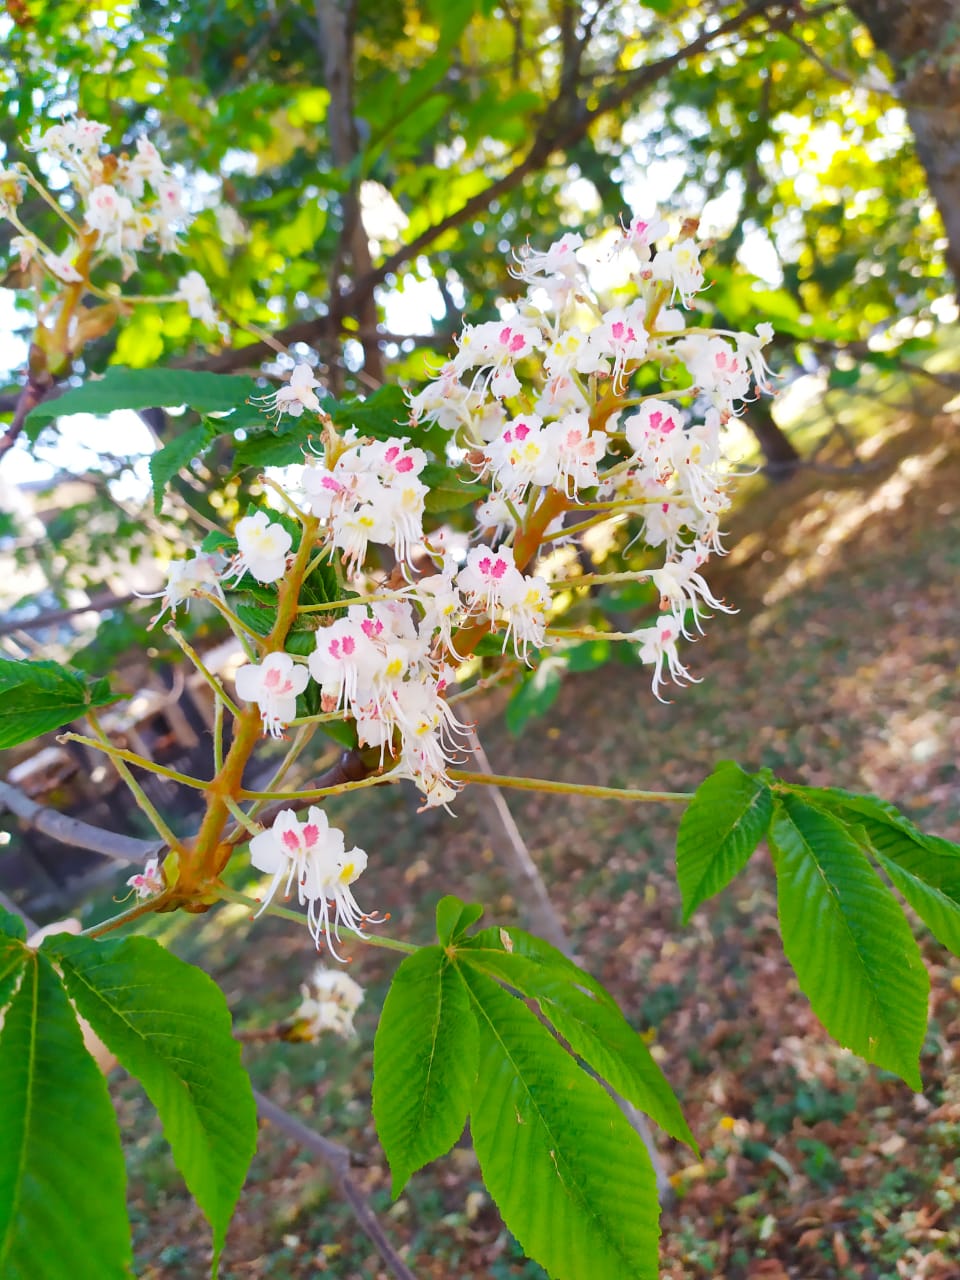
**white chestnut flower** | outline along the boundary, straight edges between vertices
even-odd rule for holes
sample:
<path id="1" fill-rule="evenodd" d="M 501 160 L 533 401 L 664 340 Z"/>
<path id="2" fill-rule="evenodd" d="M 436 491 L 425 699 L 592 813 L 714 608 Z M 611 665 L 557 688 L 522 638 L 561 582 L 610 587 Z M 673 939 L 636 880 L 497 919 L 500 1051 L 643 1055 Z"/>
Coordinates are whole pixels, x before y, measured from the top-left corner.
<path id="1" fill-rule="evenodd" d="M 277 738 L 281 737 L 284 729 L 296 717 L 296 699 L 305 689 L 309 679 L 309 672 L 305 666 L 297 665 L 288 653 L 276 652 L 266 656 L 261 664 L 248 664 L 240 667 L 236 674 L 235 682 L 238 695 L 247 702 L 256 703 L 260 709 L 265 731 Z"/>
<path id="2" fill-rule="evenodd" d="M 242 518 L 238 523 L 235 530 L 238 552 L 226 576 L 239 580 L 248 571 L 260 583 L 271 583 L 280 579 L 284 574 L 287 556 L 292 546 L 292 536 L 282 524 L 271 522 L 266 512 L 258 511 L 253 515 Z"/>
<path id="3" fill-rule="evenodd" d="M 175 297 L 187 303 L 190 316 L 212 327 L 216 327 L 217 317 L 209 287 L 201 274 L 194 270 L 189 272 L 179 280 Z"/>
<path id="4" fill-rule="evenodd" d="M 150 626 L 154 626 L 169 609 L 172 615 L 181 604 L 186 603 L 189 608 L 189 598 L 206 593 L 223 599 L 217 571 L 217 558 L 197 551 L 191 557 L 172 560 L 169 565 L 167 583 L 162 591 L 151 593 L 135 593 L 142 599 L 162 599 L 161 610 L 151 619 Z"/>
<path id="5" fill-rule="evenodd" d="M 324 811 L 311 805 L 306 822 L 300 822 L 291 808 L 280 812 L 270 828 L 259 833 L 249 842 L 252 865 L 272 878 L 258 915 L 268 906 L 283 881 L 286 896 L 296 882 L 299 903 L 308 905 L 307 923 L 319 949 L 323 936 L 332 955 L 340 961 L 333 939 L 340 940 L 339 929 L 341 924 L 363 938 L 362 925 L 383 923 L 385 919 L 361 911 L 350 888 L 367 866 L 367 854 L 360 849 L 345 850 L 343 831 L 330 827 Z"/>

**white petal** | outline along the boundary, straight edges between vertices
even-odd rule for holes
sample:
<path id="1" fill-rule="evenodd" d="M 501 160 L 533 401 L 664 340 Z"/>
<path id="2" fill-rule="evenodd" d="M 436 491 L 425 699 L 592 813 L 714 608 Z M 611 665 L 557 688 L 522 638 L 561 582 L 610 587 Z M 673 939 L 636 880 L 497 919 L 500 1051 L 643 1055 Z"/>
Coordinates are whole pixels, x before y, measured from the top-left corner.
<path id="1" fill-rule="evenodd" d="M 273 831 L 269 830 L 260 833 L 251 840 L 249 848 L 251 861 L 255 868 L 268 874 L 275 874 L 282 869 L 286 861 L 286 857 Z"/>
<path id="2" fill-rule="evenodd" d="M 235 676 L 235 685 L 238 696 L 249 702 L 257 701 L 262 690 L 262 670 L 259 665 L 247 664 L 238 669 Z"/>

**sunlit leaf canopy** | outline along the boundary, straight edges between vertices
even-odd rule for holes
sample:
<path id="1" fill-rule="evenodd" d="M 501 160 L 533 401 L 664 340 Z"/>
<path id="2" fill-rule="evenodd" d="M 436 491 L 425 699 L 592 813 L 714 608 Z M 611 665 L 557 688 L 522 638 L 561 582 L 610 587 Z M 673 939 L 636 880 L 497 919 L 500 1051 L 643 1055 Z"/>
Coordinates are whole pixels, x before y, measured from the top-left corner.
<path id="1" fill-rule="evenodd" d="M 709 323 L 748 328 L 769 319 L 779 333 L 773 359 L 782 373 L 843 361 L 884 358 L 946 291 L 942 231 L 883 59 L 846 7 L 823 7 L 810 17 L 774 0 L 710 5 L 689 0 L 632 2 L 441 0 L 386 5 L 307 0 L 145 0 L 95 4 L 26 0 L 21 20 L 0 16 L 7 56 L 0 70 L 2 162 L 24 159 L 21 141 L 70 111 L 109 123 L 115 149 L 148 135 L 187 184 L 195 217 L 178 254 L 144 256 L 127 287 L 141 294 L 169 294 L 187 269 L 201 271 L 233 330 L 232 344 L 188 315 L 186 305 L 139 306 L 83 353 L 86 370 L 179 362 L 220 372 L 254 372 L 274 354 L 250 330 L 275 334 L 296 353 L 317 352 L 336 396 L 366 394 L 383 380 L 413 385 L 445 359 L 461 322 L 490 318 L 497 301 L 520 288 L 509 272 L 512 251 L 527 240 L 542 247 L 567 229 L 596 237 L 631 215 L 700 216 L 711 288 L 697 301 Z M 164 515 L 141 525 L 136 502 L 116 516 L 104 482 L 82 515 L 67 511 L 66 570 L 73 586 L 101 585 L 112 562 L 196 539 L 195 515 L 221 523 L 243 513 L 246 493 L 229 477 L 230 459 L 214 450 Z M 20 290 L 14 297 L 28 337 L 32 295 Z M 28 217 L 42 229 L 46 209 L 32 201 Z"/>
<path id="2" fill-rule="evenodd" d="M 198 214 L 184 251 L 234 318 L 274 330 L 313 320 L 330 308 L 332 294 L 356 285 L 356 267 L 340 241 L 346 191 L 358 189 L 375 266 L 481 196 L 477 209 L 390 272 L 379 296 L 401 289 L 411 305 L 386 309 L 422 336 L 438 324 L 444 350 L 464 310 L 475 318 L 511 285 L 506 269 L 509 250 L 529 237 L 541 243 L 568 226 L 594 233 L 633 209 L 701 213 L 722 265 L 745 261 L 781 288 L 770 309 L 788 331 L 823 325 L 825 337 L 852 340 L 906 310 L 915 311 L 944 290 L 937 219 L 909 144 L 904 119 L 865 33 L 841 7 L 797 23 L 782 5 L 705 5 L 682 0 L 622 4 L 544 3 L 497 5 L 488 0 L 355 5 L 352 157 L 338 164 L 325 33 L 313 1 L 227 0 L 197 6 L 169 0 L 29 6 L 32 23 L 7 28 L 1 129 L 8 157 L 16 154 L 14 140 L 69 108 L 112 124 L 114 144 L 147 132 L 188 176 Z M 164 359 L 214 336 L 192 327 L 186 316 L 139 309 L 105 358 L 136 365 Z M 334 360 L 345 336 L 348 369 L 362 362 L 361 346 L 347 336 L 360 318 L 346 305 L 334 331 L 314 323 L 313 340 Z M 145 264 L 137 288 L 161 292 L 183 271 L 183 261 L 170 257 Z M 757 309 L 737 271 L 723 289 L 722 308 L 733 322 Z M 727 25 L 679 64 L 657 71 L 662 60 Z M 391 377 L 419 373 L 420 356 L 392 364 Z"/>

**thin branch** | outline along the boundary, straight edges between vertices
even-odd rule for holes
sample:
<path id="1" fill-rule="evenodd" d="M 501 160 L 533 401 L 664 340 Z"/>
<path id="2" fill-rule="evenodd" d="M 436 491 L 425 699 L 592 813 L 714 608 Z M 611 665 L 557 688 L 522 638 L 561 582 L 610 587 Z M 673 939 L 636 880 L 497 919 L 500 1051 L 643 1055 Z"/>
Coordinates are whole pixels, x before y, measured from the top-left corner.
<path id="1" fill-rule="evenodd" d="M 370 1240 L 393 1275 L 399 1280 L 416 1280 L 415 1276 L 388 1239 L 367 1200 L 349 1174 L 354 1158 L 348 1148 L 326 1138 L 304 1125 L 265 1095 L 255 1089 L 254 1094 L 260 1115 L 299 1144 L 320 1157 L 331 1170 L 342 1193 L 353 1211 L 359 1225 Z"/>
<path id="2" fill-rule="evenodd" d="M 0 780 L 0 805 L 16 816 L 22 825 L 67 845 L 92 851 L 125 865 L 141 864 L 150 858 L 159 856 L 167 847 L 162 841 L 150 841 L 127 836 L 97 827 L 39 804 L 8 782 Z"/>
<path id="3" fill-rule="evenodd" d="M 795 44 L 830 77 L 853 88 L 888 97 L 899 102 L 901 97 L 895 86 L 879 76 L 877 81 L 858 79 L 827 61 L 809 44 L 793 31 L 785 29 L 783 33 L 785 37 Z"/>
<path id="4" fill-rule="evenodd" d="M 60 623 L 78 615 L 93 612 L 102 613 L 132 602 L 136 597 L 132 594 L 121 596 L 108 592 L 93 596 L 88 603 L 69 608 L 45 610 L 28 618 L 0 623 L 0 637 L 19 631 L 29 632 Z"/>
<path id="5" fill-rule="evenodd" d="M 31 374 L 18 396 L 14 409 L 12 421 L 4 434 L 0 438 L 0 460 L 15 444 L 23 428 L 28 414 L 48 397 L 54 386 L 53 380 L 49 372 L 37 375 Z"/>

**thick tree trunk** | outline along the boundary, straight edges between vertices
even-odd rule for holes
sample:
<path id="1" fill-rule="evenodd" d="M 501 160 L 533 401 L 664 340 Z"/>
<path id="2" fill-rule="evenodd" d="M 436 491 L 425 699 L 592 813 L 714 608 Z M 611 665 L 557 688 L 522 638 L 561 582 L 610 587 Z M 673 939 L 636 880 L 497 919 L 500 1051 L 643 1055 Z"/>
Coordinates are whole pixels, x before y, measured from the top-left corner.
<path id="1" fill-rule="evenodd" d="M 773 417 L 767 401 L 759 399 L 747 407 L 742 420 L 756 437 L 764 457 L 764 472 L 774 481 L 784 479 L 792 473 L 801 461 L 800 455 L 790 440 L 776 422 Z"/>
<path id="2" fill-rule="evenodd" d="M 896 76 L 898 93 L 915 139 L 917 155 L 925 169 L 930 192 L 938 207 L 948 239 L 947 261 L 956 285 L 960 289 L 960 0 L 848 0 L 849 8 L 867 28 L 877 48 L 889 58 Z"/>

